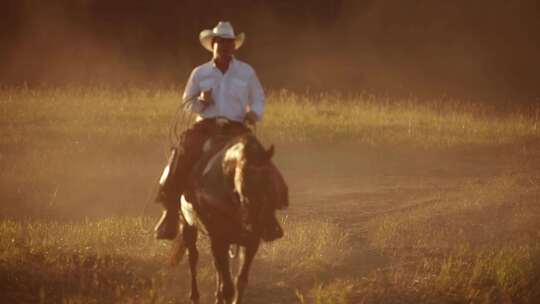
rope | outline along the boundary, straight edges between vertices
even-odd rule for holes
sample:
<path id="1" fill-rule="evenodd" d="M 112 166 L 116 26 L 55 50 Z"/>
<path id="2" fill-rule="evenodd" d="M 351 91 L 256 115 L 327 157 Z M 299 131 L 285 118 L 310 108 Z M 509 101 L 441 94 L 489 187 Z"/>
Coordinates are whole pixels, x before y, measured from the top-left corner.
<path id="1" fill-rule="evenodd" d="M 180 140 L 182 139 L 181 133 L 188 127 L 193 114 L 184 112 L 182 102 L 176 109 L 174 114 L 170 121 L 168 129 L 168 145 L 166 148 L 165 157 L 166 161 L 168 159 L 171 147 L 173 147 L 178 144 L 180 144 Z M 143 222 L 149 207 L 153 202 L 159 188 L 159 181 L 161 177 L 161 174 L 154 179 L 153 179 L 151 188 L 147 195 L 143 208 L 142 213 Z M 148 223 L 143 223 L 141 228 L 144 234 L 150 234 L 154 231 L 153 227 L 146 229 Z"/>

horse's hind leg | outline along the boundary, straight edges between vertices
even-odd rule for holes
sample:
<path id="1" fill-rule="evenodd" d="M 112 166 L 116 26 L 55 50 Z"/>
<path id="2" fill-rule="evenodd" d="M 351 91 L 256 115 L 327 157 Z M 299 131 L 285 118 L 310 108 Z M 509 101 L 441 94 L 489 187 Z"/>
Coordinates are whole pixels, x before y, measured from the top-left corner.
<path id="1" fill-rule="evenodd" d="M 189 262 L 191 277 L 191 291 L 190 298 L 193 303 L 198 303 L 199 295 L 196 276 L 197 276 L 197 270 L 196 268 L 198 260 L 199 254 L 196 246 L 197 238 L 198 233 L 196 228 L 188 225 L 183 224 L 181 228 L 182 228 L 182 236 L 188 250 Z"/>
<path id="2" fill-rule="evenodd" d="M 247 285 L 248 281 L 249 272 L 256 253 L 259 247 L 259 240 L 256 240 L 246 246 L 242 255 L 241 254 L 242 259 L 242 263 L 241 267 L 240 272 L 236 279 L 236 295 L 235 299 L 233 303 L 236 304 L 240 304 L 242 303 L 244 291 Z"/>
<path id="3" fill-rule="evenodd" d="M 228 304 L 232 302 L 234 295 L 234 287 L 231 276 L 229 266 L 229 258 L 228 254 L 229 244 L 219 241 L 211 241 L 211 246 L 214 259 L 214 262 L 217 274 L 217 280 L 216 303 L 219 304 L 224 303 Z"/>

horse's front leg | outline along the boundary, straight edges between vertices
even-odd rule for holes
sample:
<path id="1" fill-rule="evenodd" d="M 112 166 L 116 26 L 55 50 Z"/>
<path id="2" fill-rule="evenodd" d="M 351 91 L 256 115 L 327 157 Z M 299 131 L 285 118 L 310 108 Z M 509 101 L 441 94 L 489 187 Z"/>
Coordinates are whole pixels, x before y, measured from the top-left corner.
<path id="1" fill-rule="evenodd" d="M 219 241 L 211 241 L 211 245 L 212 253 L 214 258 L 214 262 L 217 274 L 217 281 L 216 300 L 216 304 L 226 303 L 227 304 L 232 303 L 234 295 L 234 287 L 231 276 L 229 266 L 229 261 L 228 252 L 229 244 L 225 242 Z"/>
<path id="2" fill-rule="evenodd" d="M 248 278 L 252 263 L 259 247 L 260 242 L 258 238 L 257 240 L 252 241 L 246 246 L 242 255 L 242 262 L 239 275 L 236 278 L 236 295 L 235 299 L 233 303 L 236 304 L 241 304 L 243 299 L 243 295 L 248 282 Z"/>
<path id="3" fill-rule="evenodd" d="M 198 232 L 196 228 L 191 226 L 186 225 L 182 225 L 181 230 L 183 239 L 185 243 L 188 250 L 189 262 L 191 277 L 191 291 L 190 298 L 192 303 L 196 304 L 199 300 L 199 293 L 197 283 L 197 268 L 196 270 L 199 254 L 196 245 Z"/>
<path id="4" fill-rule="evenodd" d="M 218 304 L 222 304 L 223 302 L 223 297 L 221 293 L 221 279 L 220 275 L 218 271 L 216 271 L 216 289 L 215 296 L 216 300 L 215 303 Z"/>

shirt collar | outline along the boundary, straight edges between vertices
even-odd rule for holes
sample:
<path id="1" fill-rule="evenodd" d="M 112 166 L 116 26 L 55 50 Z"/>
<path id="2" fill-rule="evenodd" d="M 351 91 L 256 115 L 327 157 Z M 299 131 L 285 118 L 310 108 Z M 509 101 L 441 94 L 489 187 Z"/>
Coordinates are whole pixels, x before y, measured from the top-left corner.
<path id="1" fill-rule="evenodd" d="M 233 54 L 230 64 L 229 62 L 229 66 L 228 69 L 231 69 L 235 64 L 236 60 Z M 212 67 L 212 68 L 217 69 L 218 69 L 216 65 L 214 60 L 212 58 L 210 62 Z"/>

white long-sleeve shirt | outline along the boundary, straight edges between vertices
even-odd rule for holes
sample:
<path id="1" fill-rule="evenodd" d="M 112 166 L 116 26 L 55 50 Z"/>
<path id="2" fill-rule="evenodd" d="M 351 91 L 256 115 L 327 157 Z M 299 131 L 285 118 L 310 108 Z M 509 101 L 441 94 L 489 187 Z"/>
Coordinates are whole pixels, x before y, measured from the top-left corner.
<path id="1" fill-rule="evenodd" d="M 231 61 L 227 70 L 224 74 L 219 70 L 213 61 L 208 62 L 197 67 L 193 70 L 190 76 L 183 95 L 184 108 L 188 111 L 193 112 L 198 114 L 198 119 L 204 118 L 225 117 L 234 121 L 243 122 L 246 113 L 251 110 L 257 115 L 258 120 L 261 120 L 263 116 L 265 99 L 262 87 L 253 68 L 248 64 L 233 58 Z M 214 102 L 205 108 L 199 98 L 201 93 L 211 89 L 212 91 L 212 97 Z"/>

